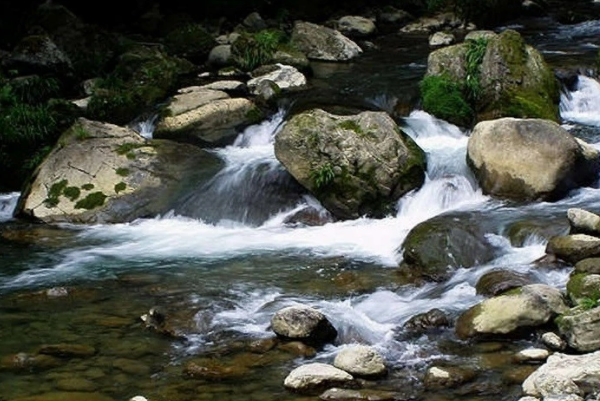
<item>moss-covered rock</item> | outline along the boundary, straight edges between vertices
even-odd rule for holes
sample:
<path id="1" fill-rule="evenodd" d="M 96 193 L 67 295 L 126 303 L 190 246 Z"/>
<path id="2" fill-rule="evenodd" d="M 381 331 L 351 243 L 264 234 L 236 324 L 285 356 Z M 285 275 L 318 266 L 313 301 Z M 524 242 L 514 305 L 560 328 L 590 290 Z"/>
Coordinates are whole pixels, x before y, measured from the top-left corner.
<path id="1" fill-rule="evenodd" d="M 81 119 L 62 135 L 57 145 L 37 170 L 32 181 L 24 191 L 17 207 L 17 215 L 49 223 L 59 222 L 80 223 L 104 223 L 127 222 L 137 218 L 157 215 L 170 211 L 189 186 L 194 187 L 214 174 L 221 164 L 214 156 L 194 146 L 159 140 L 147 141 L 134 131 L 109 124 Z M 87 133 L 85 138 L 78 136 L 77 132 L 83 128 Z"/>
<path id="2" fill-rule="evenodd" d="M 423 184 L 426 165 L 425 154 L 411 138 L 401 131 L 390 116 L 382 112 L 363 112 L 356 115 L 344 116 L 330 114 L 319 108 L 297 114 L 289 120 L 275 139 L 275 153 L 277 158 L 297 181 L 315 195 L 334 216 L 343 219 L 356 218 L 366 215 L 380 217 L 392 212 L 396 201 L 405 193 Z"/>
<path id="3" fill-rule="evenodd" d="M 431 53 L 428 58 L 428 68 L 423 83 L 434 77 L 445 77 L 446 87 L 450 87 L 449 81 L 454 85 L 447 95 L 435 95 L 436 86 L 426 85 L 421 87 L 422 99 L 430 98 L 426 110 L 439 117 L 464 126 L 467 122 L 463 113 L 457 112 L 464 109 L 463 103 L 468 104 L 475 114 L 474 122 L 504 117 L 539 118 L 559 121 L 558 103 L 560 95 L 558 81 L 540 53 L 532 47 L 526 44 L 520 34 L 513 30 L 506 30 L 499 34 L 486 31 L 480 35 L 472 35 L 463 43 L 439 49 Z M 460 117 L 444 112 L 447 108 L 440 106 L 435 107 L 436 99 L 442 105 L 452 93 L 452 98 L 459 98 L 455 111 Z M 461 91 L 461 97 L 457 96 L 456 87 Z"/>
<path id="4" fill-rule="evenodd" d="M 173 56 L 184 58 L 194 63 L 198 64 L 204 62 L 210 52 L 217 44 L 214 38 L 206 31 L 202 25 L 194 23 L 188 23 L 177 27 L 168 33 L 164 39 L 165 46 L 168 53 Z"/>

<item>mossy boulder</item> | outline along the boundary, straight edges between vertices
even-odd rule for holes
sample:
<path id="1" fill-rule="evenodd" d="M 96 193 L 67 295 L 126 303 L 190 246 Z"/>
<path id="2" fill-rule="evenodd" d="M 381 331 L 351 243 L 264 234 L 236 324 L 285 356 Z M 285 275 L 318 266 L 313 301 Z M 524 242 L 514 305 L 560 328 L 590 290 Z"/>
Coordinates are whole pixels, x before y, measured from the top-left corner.
<path id="1" fill-rule="evenodd" d="M 557 318 L 556 323 L 559 329 L 561 335 L 567 342 L 570 347 L 579 352 L 586 352 L 595 351 L 600 349 L 600 307 L 584 308 L 578 306 Z"/>
<path id="2" fill-rule="evenodd" d="M 297 21 L 294 26 L 291 36 L 291 41 L 292 45 L 304 53 L 310 60 L 335 61 L 348 61 L 360 55 L 363 51 L 357 44 L 336 30 L 308 22 L 301 21 Z"/>
<path id="3" fill-rule="evenodd" d="M 569 235 L 565 235 L 552 237 L 548 242 L 546 248 L 546 253 L 554 256 L 571 264 L 575 264 L 586 259 L 600 257 L 600 238 L 584 234 L 571 234 Z"/>
<path id="4" fill-rule="evenodd" d="M 467 218 L 462 218 L 455 215 L 448 215 L 435 217 L 418 224 L 409 232 L 401 246 L 403 261 L 400 268 L 402 273 L 409 276 L 435 281 L 442 281 L 447 279 L 455 269 L 472 267 L 489 261 L 497 257 L 498 249 L 485 237 L 485 231 L 481 226 Z"/>
<path id="5" fill-rule="evenodd" d="M 275 153 L 277 158 L 296 180 L 317 197 L 334 216 L 341 219 L 352 219 L 364 216 L 381 217 L 393 212 L 397 200 L 406 193 L 421 186 L 424 181 L 426 165 L 425 153 L 409 136 L 402 132 L 392 118 L 384 112 L 364 112 L 354 115 L 334 115 L 320 109 L 313 109 L 298 114 L 289 119 L 275 139 Z"/>
<path id="6" fill-rule="evenodd" d="M 39 167 L 21 196 L 16 215 L 48 223 L 62 222 L 91 224 L 128 222 L 141 217 L 149 217 L 165 213 L 173 208 L 178 200 L 186 191 L 199 185 L 213 175 L 221 165 L 218 158 L 194 146 L 159 140 L 147 141 L 133 130 L 109 124 L 88 120 L 81 118 L 59 138 L 58 144 Z"/>
<path id="7" fill-rule="evenodd" d="M 510 335 L 521 334 L 528 329 L 543 325 L 561 313 L 565 313 L 568 309 L 559 290 L 542 284 L 532 284 L 486 300 L 474 306 L 459 316 L 456 325 L 456 333 L 460 339 L 483 337 L 500 337 Z"/>
<path id="8" fill-rule="evenodd" d="M 164 41 L 165 46 L 168 53 L 173 56 L 184 58 L 196 64 L 203 63 L 207 58 L 209 53 L 217 44 L 216 40 L 210 35 L 202 25 L 194 23 L 188 23 L 178 26 L 172 30 L 165 36 Z"/>
<path id="9" fill-rule="evenodd" d="M 582 301 L 590 306 L 593 302 L 597 303 L 600 298 L 600 274 L 579 273 L 575 271 L 571 275 L 566 287 L 568 297 L 574 305 L 579 305 Z"/>
<path id="10" fill-rule="evenodd" d="M 470 34 L 465 42 L 433 51 L 429 56 L 427 72 L 421 85 L 421 96 L 424 102 L 424 109 L 437 116 L 459 125 L 466 126 L 474 122 L 504 117 L 539 118 L 560 122 L 558 107 L 560 97 L 558 81 L 540 53 L 532 47 L 526 44 L 519 33 L 510 29 L 498 34 L 489 31 L 485 31 L 478 35 Z M 454 88 L 444 96 L 438 85 L 428 84 L 432 77 L 444 77 L 443 86 Z M 469 114 L 464 112 L 465 103 L 469 106 L 473 118 L 469 120 Z M 456 100 L 449 101 L 449 97 Z"/>
<path id="11" fill-rule="evenodd" d="M 478 120 L 485 120 L 508 116 L 522 118 L 541 118 L 560 122 L 558 107 L 560 96 L 558 82 L 552 70 L 546 63 L 542 55 L 534 48 L 526 44 L 522 37 L 516 30 L 505 30 L 495 38 L 490 40 L 480 68 L 482 94 L 480 103 L 477 108 Z"/>

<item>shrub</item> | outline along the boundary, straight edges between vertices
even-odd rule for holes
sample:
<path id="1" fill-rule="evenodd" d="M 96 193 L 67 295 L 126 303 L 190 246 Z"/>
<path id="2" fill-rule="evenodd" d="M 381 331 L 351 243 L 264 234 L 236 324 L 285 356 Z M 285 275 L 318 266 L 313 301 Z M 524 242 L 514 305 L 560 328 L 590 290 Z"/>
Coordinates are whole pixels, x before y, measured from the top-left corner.
<path id="1" fill-rule="evenodd" d="M 488 41 L 486 38 L 479 38 L 467 41 L 467 49 L 465 55 L 466 72 L 465 85 L 465 97 L 474 105 L 479 99 L 481 95 L 481 89 L 479 73 L 480 67 L 486 52 Z"/>
<path id="2" fill-rule="evenodd" d="M 285 41 L 285 36 L 283 32 L 276 30 L 263 30 L 255 34 L 244 33 L 233 43 L 231 49 L 234 62 L 239 68 L 246 71 L 250 71 L 261 65 L 267 64 L 271 62 L 276 51 L 279 45 Z"/>
<path id="3" fill-rule="evenodd" d="M 429 113 L 437 117 L 462 126 L 468 126 L 473 119 L 474 113 L 471 107 L 463 96 L 461 86 L 446 75 L 438 76 L 426 76 L 420 83 L 420 87 L 423 109 Z"/>
<path id="4" fill-rule="evenodd" d="M 311 179 L 316 190 L 320 190 L 326 187 L 333 182 L 335 177 L 335 173 L 333 167 L 330 163 L 326 163 L 316 168 L 311 171 Z"/>

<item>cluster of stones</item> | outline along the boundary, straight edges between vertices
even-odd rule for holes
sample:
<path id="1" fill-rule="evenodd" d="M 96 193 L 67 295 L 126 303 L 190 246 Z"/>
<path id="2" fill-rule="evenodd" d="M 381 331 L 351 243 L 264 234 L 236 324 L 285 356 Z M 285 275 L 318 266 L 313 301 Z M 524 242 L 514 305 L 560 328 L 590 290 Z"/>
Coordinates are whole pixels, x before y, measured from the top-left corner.
<path id="1" fill-rule="evenodd" d="M 284 381 L 284 386 L 289 390 L 304 394 L 316 394 L 326 392 L 320 397 L 328 400 L 332 393 L 344 393 L 349 388 L 360 387 L 355 378 L 363 378 L 370 379 L 382 377 L 388 372 L 384 359 L 376 350 L 369 346 L 358 344 L 352 344 L 341 349 L 337 354 L 332 364 L 317 362 L 302 365 L 291 371 Z M 314 346 L 321 346 L 326 343 L 334 341 L 337 335 L 337 331 L 325 316 L 319 310 L 303 305 L 297 305 L 284 308 L 275 313 L 271 320 L 271 327 L 278 337 L 288 341 L 301 341 Z"/>

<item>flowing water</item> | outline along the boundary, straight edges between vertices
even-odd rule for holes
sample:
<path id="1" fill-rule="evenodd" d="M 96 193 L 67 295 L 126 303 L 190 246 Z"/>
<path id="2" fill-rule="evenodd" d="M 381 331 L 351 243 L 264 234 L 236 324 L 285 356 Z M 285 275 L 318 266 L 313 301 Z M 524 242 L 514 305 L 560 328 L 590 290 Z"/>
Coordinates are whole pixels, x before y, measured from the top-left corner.
<path id="1" fill-rule="evenodd" d="M 529 274 L 536 281 L 563 289 L 571 269 L 534 263 L 544 255 L 548 236 L 566 231 L 566 210 L 572 206 L 600 210 L 600 191 L 596 186 L 575 190 L 560 202 L 521 204 L 499 201 L 483 195 L 465 161 L 469 133 L 415 108 L 400 121 L 403 129 L 427 152 L 428 169 L 424 186 L 399 200 L 395 213 L 383 219 L 364 218 L 315 226 L 286 223 L 289 216 L 308 207 L 326 216 L 327 212 L 295 183 L 274 157 L 273 140 L 287 119 L 285 109 L 241 133 L 233 145 L 213 150 L 225 162 L 222 171 L 168 214 L 125 224 L 84 226 L 62 225 L 49 227 L 17 221 L 11 218 L 19 193 L 0 194 L 0 400 L 125 400 L 140 394 L 152 401 L 238 400 L 316 400 L 287 392 L 281 383 L 292 368 L 311 361 L 331 362 L 338 351 L 352 343 L 371 344 L 385 357 L 391 371 L 388 376 L 365 385 L 397 393 L 396 399 L 459 400 L 517 400 L 521 382 L 536 366 L 513 364 L 512 352 L 537 344 L 535 337 L 507 342 L 468 344 L 456 339 L 452 328 L 442 328 L 429 335 L 411 336 L 401 328 L 410 317 L 437 307 L 453 318 L 482 299 L 475 291 L 476 281 L 486 272 L 499 267 Z M 497 255 L 491 262 L 466 269 L 456 265 L 449 281 L 419 285 L 408 283 L 396 272 L 402 257 L 400 246 L 411 228 L 429 218 L 442 215 L 483 228 Z M 423 45 L 418 52 L 396 51 L 332 70 L 319 72 L 330 79 L 329 83 L 372 104 L 394 106 L 395 91 L 414 86 L 425 70 Z M 339 332 L 335 342 L 313 353 L 271 345 L 270 317 L 280 308 L 300 303 L 313 306 L 324 312 Z M 594 78 L 581 75 L 575 88 L 563 94 L 560 107 L 565 127 L 600 149 L 600 86 Z M 426 369 L 434 363 L 458 366 L 475 371 L 475 379 L 455 389 L 426 391 L 421 385 Z M 139 317 L 156 307 L 169 317 L 177 335 L 173 338 L 147 329 Z M 78 354 L 48 352 L 47 344 L 79 345 L 90 351 Z M 185 375 L 189 362 L 209 368 L 202 377 Z M 358 81 L 355 74 L 366 74 L 369 66 L 382 73 Z M 393 85 L 385 63 L 400 77 Z M 514 229 L 521 224 L 525 227 L 518 240 Z M 567 29 L 560 26 L 553 31 L 566 36 Z M 361 84 L 351 88 L 351 76 Z M 575 26 L 572 35 L 587 28 Z M 563 43 L 565 53 L 574 50 Z M 535 31 L 530 38 L 540 40 Z"/>

